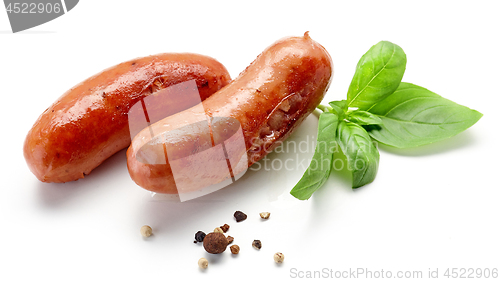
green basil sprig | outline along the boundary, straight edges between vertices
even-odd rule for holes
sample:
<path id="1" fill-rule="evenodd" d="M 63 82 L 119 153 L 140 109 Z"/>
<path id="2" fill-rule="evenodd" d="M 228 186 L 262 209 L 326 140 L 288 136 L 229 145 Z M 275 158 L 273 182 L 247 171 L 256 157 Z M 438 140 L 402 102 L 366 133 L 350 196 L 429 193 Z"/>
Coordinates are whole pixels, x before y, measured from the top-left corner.
<path id="1" fill-rule="evenodd" d="M 336 149 L 336 135 L 338 123 L 338 116 L 329 112 L 325 112 L 319 116 L 318 135 L 315 151 L 310 165 L 299 182 L 291 192 L 292 195 L 297 198 L 303 200 L 310 198 L 313 193 L 323 185 L 330 175 L 332 167 L 334 149 Z"/>
<path id="2" fill-rule="evenodd" d="M 400 46 L 387 41 L 381 41 L 369 49 L 358 62 L 355 73 L 347 93 L 347 100 L 329 102 L 329 106 L 319 105 L 318 109 L 322 110 L 319 120 L 318 140 L 312 162 L 300 180 L 291 191 L 292 195 L 301 200 L 309 199 L 314 192 L 322 186 L 331 174 L 333 163 L 333 155 L 338 145 L 346 157 L 348 168 L 352 174 L 352 188 L 358 188 L 372 182 L 375 178 L 378 168 L 380 155 L 373 141 L 374 140 L 387 145 L 399 148 L 408 148 L 428 144 L 451 137 L 465 130 L 474 124 L 482 117 L 481 113 L 446 99 L 422 87 L 409 83 L 401 82 L 406 66 L 406 55 Z"/>
<path id="3" fill-rule="evenodd" d="M 400 83 L 406 68 L 406 55 L 401 47 L 388 41 L 382 41 L 369 49 L 358 62 L 355 74 L 349 87 L 347 95 L 348 107 L 357 107 L 362 110 L 366 110 L 372 105 L 385 98 L 396 90 Z"/>
<path id="4" fill-rule="evenodd" d="M 351 122 L 341 121 L 338 126 L 338 143 L 347 160 L 348 167 L 352 172 L 352 176 L 353 180 L 352 187 L 357 188 L 374 181 L 378 168 L 379 160 L 379 154 L 378 150 L 374 145 L 368 133 L 358 124 Z"/>
<path id="5" fill-rule="evenodd" d="M 394 93 L 383 100 L 373 105 L 369 111 L 379 117 L 383 121 L 379 125 L 380 127 L 369 131 L 370 135 L 379 142 L 399 148 L 408 148 L 427 144 L 442 140 L 453 136 L 465 130 L 477 122 L 483 115 L 477 111 L 455 103 L 436 94 L 422 87 L 409 83 L 402 82 L 398 88 Z"/>
<path id="6" fill-rule="evenodd" d="M 355 110 L 357 111 L 352 111 L 347 113 L 347 115 L 346 119 L 359 125 L 365 125 L 382 124 L 382 122 L 381 118 L 376 115 L 369 112 L 364 111 L 360 110 Z"/>

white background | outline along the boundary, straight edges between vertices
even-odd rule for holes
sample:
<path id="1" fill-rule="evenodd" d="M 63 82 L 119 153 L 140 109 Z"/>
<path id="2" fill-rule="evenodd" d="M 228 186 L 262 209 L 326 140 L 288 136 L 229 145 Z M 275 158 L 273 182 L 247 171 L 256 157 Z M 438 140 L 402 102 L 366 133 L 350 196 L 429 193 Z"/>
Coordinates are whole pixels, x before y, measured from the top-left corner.
<path id="1" fill-rule="evenodd" d="M 48 23 L 17 34 L 11 33 L 6 12 L 0 10 L 0 49 L 2 177 L 0 192 L 0 281 L 170 281 L 193 278 L 209 281 L 229 281 L 242 278 L 284 280 L 301 271 L 344 270 L 364 268 L 374 271 L 422 271 L 425 278 L 429 269 L 439 269 L 440 277 L 447 268 L 500 268 L 500 248 L 498 162 L 499 49 L 499 4 L 494 1 L 412 1 L 341 1 L 283 1 L 215 2 L 188 3 L 184 1 L 95 1 L 82 1 L 69 13 Z M 349 174 L 337 171 L 309 201 L 297 200 L 288 194 L 305 169 L 249 171 L 243 178 L 223 190 L 189 202 L 179 203 L 141 189 L 129 178 L 124 150 L 116 154 L 82 180 L 64 184 L 42 184 L 29 171 L 22 155 L 22 145 L 26 134 L 38 116 L 65 91 L 86 78 L 108 67 L 133 58 L 164 52 L 194 52 L 212 56 L 224 64 L 234 79 L 265 47 L 284 36 L 301 35 L 306 31 L 328 50 L 333 59 L 335 72 L 332 84 L 325 100 L 344 99 L 358 59 L 374 44 L 381 40 L 389 40 L 401 46 L 408 56 L 407 70 L 403 80 L 423 86 L 451 100 L 482 112 L 485 116 L 470 129 L 448 140 L 414 149 L 402 150 L 381 147 L 381 158 L 378 176 L 373 183 L 355 191 L 351 190 Z M 242 250 L 235 258 L 228 251 L 220 255 L 208 255 L 200 244 L 193 244 L 194 233 L 199 230 L 209 231 L 225 223 L 231 225 L 229 232 Z M 317 117 L 311 115 L 290 139 L 299 142 L 316 136 Z M 271 154 L 270 159 L 311 159 L 310 149 L 307 153 Z M 152 226 L 155 235 L 145 240 L 138 233 L 144 223 Z M 237 224 L 231 215 L 237 210 L 245 211 L 250 218 Z M 200 257 L 208 258 L 210 265 L 206 271 L 200 271 L 196 263 Z M 285 262 L 279 267 L 273 261 L 273 253 L 284 252 Z M 264 247 L 258 252 L 250 246 L 253 239 L 261 239 Z M 271 211 L 271 218 L 263 223 L 257 215 L 262 211 Z"/>

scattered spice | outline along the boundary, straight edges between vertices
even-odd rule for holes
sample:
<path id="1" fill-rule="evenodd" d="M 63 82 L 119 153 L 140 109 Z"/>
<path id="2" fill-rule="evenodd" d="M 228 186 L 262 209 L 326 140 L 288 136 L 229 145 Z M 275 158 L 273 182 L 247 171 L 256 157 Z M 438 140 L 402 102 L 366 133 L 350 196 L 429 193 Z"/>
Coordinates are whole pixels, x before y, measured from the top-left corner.
<path id="1" fill-rule="evenodd" d="M 208 260 L 205 258 L 200 258 L 198 262 L 198 266 L 203 269 L 206 269 L 208 266 Z"/>
<path id="2" fill-rule="evenodd" d="M 243 220 L 247 219 L 247 215 L 244 213 L 240 211 L 236 211 L 234 214 L 234 216 L 237 222 L 243 221 Z"/>
<path id="3" fill-rule="evenodd" d="M 261 249 L 262 245 L 261 241 L 259 240 L 255 240 L 252 242 L 252 246 L 257 249 Z"/>
<path id="4" fill-rule="evenodd" d="M 278 252 L 274 254 L 274 261 L 279 264 L 281 264 L 284 260 L 284 255 L 280 252 Z"/>
<path id="5" fill-rule="evenodd" d="M 228 224 L 223 224 L 225 225 L 221 226 L 220 227 L 224 233 L 226 233 L 230 227 Z"/>
<path id="6" fill-rule="evenodd" d="M 237 245 L 232 245 L 230 248 L 232 254 L 238 254 L 240 250 L 239 246 Z"/>
<path id="7" fill-rule="evenodd" d="M 224 252 L 229 244 L 233 243 L 235 237 L 223 235 L 231 228 L 227 223 L 223 225 L 215 228 L 213 232 L 206 234 L 201 231 L 196 232 L 194 243 L 203 242 L 204 249 L 209 253 L 214 254 L 219 254 Z M 247 215 L 240 211 L 236 211 L 234 214 L 235 221 L 239 222 L 247 219 Z M 280 252 L 278 252 L 273 255 L 274 260 L 278 265 L 284 262 L 284 255 Z M 199 258 L 198 264 L 201 269 L 206 269 L 208 266 L 208 260 L 204 258 Z M 142 236 L 149 237 L 152 233 L 152 229 L 148 226 L 144 226 L 141 229 L 141 234 L 150 234 Z M 255 249 L 260 250 L 262 247 L 262 242 L 259 240 L 253 240 L 252 245 Z M 232 254 L 239 254 L 240 248 L 238 245 L 231 245 L 230 250 Z M 270 212 L 260 212 L 259 214 L 262 219 L 269 219 L 270 215 Z M 149 228 L 149 233 L 143 233 L 143 228 L 146 232 Z"/>
<path id="8" fill-rule="evenodd" d="M 196 239 L 195 244 L 197 240 L 198 243 L 199 242 L 203 242 L 204 239 L 206 235 L 203 231 L 198 231 L 197 233 L 196 231 L 195 237 L 195 241 Z"/>
<path id="9" fill-rule="evenodd" d="M 152 228 L 150 226 L 146 225 L 145 225 L 141 227 L 140 232 L 143 237 L 150 237 L 152 234 Z"/>
<path id="10" fill-rule="evenodd" d="M 226 237 L 221 233 L 220 233 L 213 232 L 206 235 L 203 241 L 203 245 L 205 249 L 208 253 L 214 254 L 218 254 L 224 252 L 227 247 L 228 243 L 228 241 Z"/>
<path id="11" fill-rule="evenodd" d="M 264 219 L 268 219 L 270 217 L 270 213 L 268 212 L 261 212 L 260 215 L 261 218 Z"/>

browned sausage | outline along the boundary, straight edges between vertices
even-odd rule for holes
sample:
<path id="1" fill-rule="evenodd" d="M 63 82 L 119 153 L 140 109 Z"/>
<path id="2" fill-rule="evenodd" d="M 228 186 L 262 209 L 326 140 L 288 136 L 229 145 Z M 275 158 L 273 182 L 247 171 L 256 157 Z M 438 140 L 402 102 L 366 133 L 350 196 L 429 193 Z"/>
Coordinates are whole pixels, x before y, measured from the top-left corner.
<path id="1" fill-rule="evenodd" d="M 133 140 L 127 152 L 127 162 L 130 175 L 139 186 L 151 191 L 163 193 L 179 193 L 196 191 L 234 177 L 262 158 L 290 135 L 293 131 L 315 108 L 321 101 L 328 88 L 332 74 L 332 64 L 330 56 L 322 46 L 311 39 L 307 33 L 302 37 L 290 37 L 278 41 L 261 53 L 252 64 L 227 86 L 210 97 L 201 104 L 169 117 L 151 125 L 152 131 L 143 130 Z M 225 145 L 224 152 L 232 165 L 228 174 L 223 155 L 215 149 L 222 141 Z M 174 179 L 172 162 L 175 162 L 177 173 Z M 244 166 L 239 165 L 241 159 L 246 159 Z M 238 129 L 242 129 L 242 134 L 238 134 Z M 245 145 L 242 150 L 239 142 Z M 183 166 L 188 170 L 182 172 Z M 183 187 L 181 192 L 179 186 Z"/>
<path id="2" fill-rule="evenodd" d="M 167 53 L 132 60 L 112 67 L 82 82 L 65 93 L 40 116 L 28 133 L 24 145 L 24 155 L 30 169 L 41 182 L 66 182 L 81 179 L 109 157 L 129 145 L 131 141 L 128 124 L 128 111 L 137 102 L 149 95 L 154 94 L 174 84 L 191 80 L 195 80 L 199 90 L 199 96 L 203 100 L 230 82 L 229 74 L 223 65 L 212 58 L 196 54 L 180 53 Z M 166 116 L 188 108 L 196 104 L 196 100 L 184 98 L 178 95 L 168 102 L 176 107 L 163 106 Z"/>

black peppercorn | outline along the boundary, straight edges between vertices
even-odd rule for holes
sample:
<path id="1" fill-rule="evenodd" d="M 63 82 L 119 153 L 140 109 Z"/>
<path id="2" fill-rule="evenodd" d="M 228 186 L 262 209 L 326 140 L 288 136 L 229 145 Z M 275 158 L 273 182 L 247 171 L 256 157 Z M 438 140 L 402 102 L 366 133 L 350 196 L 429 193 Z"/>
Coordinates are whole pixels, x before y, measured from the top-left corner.
<path id="1" fill-rule="evenodd" d="M 203 242 L 204 239 L 206 235 L 204 232 L 200 231 L 198 231 L 195 235 L 195 240 L 198 242 Z"/>
<path id="2" fill-rule="evenodd" d="M 262 245 L 261 241 L 259 240 L 255 240 L 252 242 L 252 246 L 257 249 L 261 249 Z"/>
<path id="3" fill-rule="evenodd" d="M 234 214 L 234 216 L 237 222 L 239 222 L 245 220 L 247 217 L 248 216 L 244 213 L 240 211 L 236 211 Z"/>

